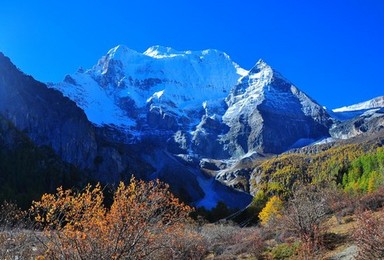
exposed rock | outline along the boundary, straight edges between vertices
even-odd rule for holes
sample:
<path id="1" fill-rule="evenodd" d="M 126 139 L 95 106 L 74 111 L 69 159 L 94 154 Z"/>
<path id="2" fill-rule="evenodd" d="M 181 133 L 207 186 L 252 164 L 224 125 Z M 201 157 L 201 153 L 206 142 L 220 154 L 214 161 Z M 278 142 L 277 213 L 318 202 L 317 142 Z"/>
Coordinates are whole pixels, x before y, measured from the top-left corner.
<path id="1" fill-rule="evenodd" d="M 230 157 L 230 154 L 224 148 L 224 142 L 220 141 L 220 136 L 224 133 L 228 131 L 228 126 L 214 118 L 209 117 L 205 115 L 202 119 L 199 125 L 197 125 L 192 138 L 192 150 L 197 154 L 202 157 L 206 157 L 210 158 L 221 159 Z"/>
<path id="2" fill-rule="evenodd" d="M 151 107 L 147 114 L 147 121 L 150 128 L 161 129 L 172 130 L 176 131 L 178 127 L 177 121 L 174 115 L 172 115 L 168 112 L 163 111 L 160 107 L 152 106 Z"/>
<path id="3" fill-rule="evenodd" d="M 65 97 L 59 92 L 52 89 L 48 89 L 45 85 L 22 73 L 0 52 L 0 113 L 14 124 L 17 129 L 26 133 L 36 144 L 49 146 L 66 161 L 84 168 L 88 167 L 93 161 L 97 154 L 97 147 L 95 133 L 93 127 L 82 110 L 78 108 L 74 102 Z"/>
<path id="4" fill-rule="evenodd" d="M 170 138 L 168 139 L 167 144 L 167 149 L 170 153 L 177 154 L 186 154 L 188 151 L 190 142 L 190 138 L 189 134 L 184 131 L 179 130 Z"/>
<path id="5" fill-rule="evenodd" d="M 374 133 L 378 132 L 384 128 L 384 107 L 379 109 L 372 109 L 365 112 L 361 115 L 357 117 L 335 124 L 334 127 L 330 129 L 330 133 L 333 138 L 342 139 L 349 139 L 357 136 L 364 133 Z"/>
<path id="6" fill-rule="evenodd" d="M 356 259 L 357 253 L 357 247 L 354 245 L 348 247 L 341 252 L 340 252 L 333 256 L 328 259 L 332 260 L 352 260 Z"/>
<path id="7" fill-rule="evenodd" d="M 348 121 L 340 122 L 330 117 L 326 110 L 261 60 L 249 71 L 242 69 L 224 53 L 214 50 L 180 52 L 158 46 L 150 48 L 144 53 L 139 53 L 120 45 L 109 51 L 94 67 L 65 77 L 64 82 L 48 86 L 57 90 L 51 89 L 18 71 L 5 56 L 0 55 L 0 113 L 14 124 L 18 130 L 23 131 L 38 145 L 49 145 L 65 161 L 92 172 L 94 178 L 106 182 L 126 181 L 133 174 L 143 179 L 159 178 L 169 183 L 173 191 L 187 201 L 197 206 L 213 207 L 220 199 L 231 207 L 242 207 L 250 201 L 250 195 L 235 190 L 247 190 L 253 163 L 266 154 L 279 154 L 293 148 L 297 149 L 320 139 L 329 137 L 329 128 L 333 138 L 350 138 L 363 133 L 375 133 L 384 127 L 383 111 L 378 109 Z M 376 107 L 382 99 L 369 104 Z M 317 152 L 317 148 L 309 151 Z"/>
<path id="8" fill-rule="evenodd" d="M 228 133 L 222 138 L 228 143 L 227 148 L 232 156 L 237 157 L 252 151 L 277 154 L 287 150 L 295 144 L 299 139 L 318 139 L 322 137 L 329 136 L 328 129 L 332 122 L 326 111 L 318 104 L 283 78 L 263 61 L 259 61 L 254 68 L 250 72 L 248 76 L 243 78 L 239 84 L 235 87 L 227 99 L 229 108 L 223 116 L 223 120 L 230 128 Z"/>

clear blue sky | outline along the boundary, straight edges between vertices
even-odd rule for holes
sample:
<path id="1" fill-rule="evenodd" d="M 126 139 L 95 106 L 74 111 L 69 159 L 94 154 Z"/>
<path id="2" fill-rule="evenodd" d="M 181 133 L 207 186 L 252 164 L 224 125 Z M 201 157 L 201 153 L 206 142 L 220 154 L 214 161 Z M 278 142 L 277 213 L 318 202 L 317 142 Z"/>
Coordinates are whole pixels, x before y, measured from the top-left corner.
<path id="1" fill-rule="evenodd" d="M 384 0 L 359 1 L 355 0 L 222 0 L 176 0 L 172 1 L 118 0 L 77 1 L 45 0 L 24 1 L 20 0 L 0 0 L 0 51 L 11 58 L 14 63 L 26 73 L 41 81 L 61 82 L 65 75 L 75 72 L 79 67 L 89 68 L 112 47 L 122 44 L 141 52 L 156 44 L 172 47 L 178 50 L 197 50 L 213 48 L 225 51 L 242 67 L 249 70 L 260 57 L 321 104 L 333 108 L 366 100 L 384 94 Z"/>

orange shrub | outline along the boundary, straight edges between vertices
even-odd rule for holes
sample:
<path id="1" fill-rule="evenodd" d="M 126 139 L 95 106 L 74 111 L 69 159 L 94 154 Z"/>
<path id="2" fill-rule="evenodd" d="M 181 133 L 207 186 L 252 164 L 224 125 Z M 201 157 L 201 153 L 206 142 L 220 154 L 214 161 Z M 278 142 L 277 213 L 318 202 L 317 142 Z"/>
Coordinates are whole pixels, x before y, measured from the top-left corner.
<path id="1" fill-rule="evenodd" d="M 158 181 L 146 182 L 132 178 L 130 184 L 126 185 L 121 182 L 114 195 L 114 202 L 109 210 L 103 204 L 104 197 L 100 184 L 93 189 L 89 184 L 82 193 L 75 193 L 70 190 L 58 189 L 56 195 L 44 194 L 40 202 L 34 202 L 31 210 L 36 220 L 46 232 L 49 238 L 45 245 L 47 249 L 46 256 L 55 258 L 86 259 L 133 259 L 156 258 L 160 256 L 174 258 L 182 257 L 187 259 L 190 254 L 196 256 L 205 252 L 198 234 L 190 226 L 189 214 L 192 208 L 181 203 L 170 192 L 167 185 Z M 194 238 L 188 243 L 182 243 L 180 236 Z"/>

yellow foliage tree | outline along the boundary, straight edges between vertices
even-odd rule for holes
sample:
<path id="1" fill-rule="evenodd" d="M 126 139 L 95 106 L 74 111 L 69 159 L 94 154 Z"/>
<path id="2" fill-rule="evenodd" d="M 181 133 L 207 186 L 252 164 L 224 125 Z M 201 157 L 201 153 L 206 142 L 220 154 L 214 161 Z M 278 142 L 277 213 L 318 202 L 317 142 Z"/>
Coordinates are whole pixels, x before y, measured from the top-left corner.
<path id="1" fill-rule="evenodd" d="M 372 171 L 369 175 L 368 183 L 367 186 L 367 190 L 369 193 L 373 192 L 379 188 L 379 186 L 383 184 L 383 174 L 376 171 Z"/>
<path id="2" fill-rule="evenodd" d="M 259 214 L 259 218 L 262 225 L 267 225 L 270 221 L 281 217 L 282 216 L 283 204 L 282 200 L 278 197 L 276 196 L 272 196 L 268 201 L 266 205 L 263 209 Z"/>

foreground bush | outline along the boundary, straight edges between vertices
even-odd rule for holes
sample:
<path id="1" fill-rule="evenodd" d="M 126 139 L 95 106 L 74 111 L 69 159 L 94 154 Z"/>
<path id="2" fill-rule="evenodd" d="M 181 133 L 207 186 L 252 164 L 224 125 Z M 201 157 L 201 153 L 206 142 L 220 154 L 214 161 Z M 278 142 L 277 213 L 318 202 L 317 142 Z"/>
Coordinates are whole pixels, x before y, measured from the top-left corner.
<path id="1" fill-rule="evenodd" d="M 296 190 L 293 191 L 293 195 L 289 202 L 285 211 L 277 224 L 278 228 L 282 231 L 283 237 L 296 237 L 300 241 L 299 256 L 305 259 L 313 259 L 320 250 L 322 246 L 322 239 L 324 231 L 321 224 L 325 219 L 329 210 L 328 204 L 324 195 L 325 191 L 321 188 L 313 185 L 309 185 L 305 186 L 298 186 Z"/>
<path id="2" fill-rule="evenodd" d="M 288 259 L 293 257 L 294 256 L 297 258 L 299 258 L 298 254 L 297 256 L 298 251 L 300 248 L 300 244 L 299 242 L 295 242 L 293 243 L 283 243 L 278 245 L 271 249 L 270 256 L 273 259 Z"/>
<path id="3" fill-rule="evenodd" d="M 8 229 L 14 228 L 18 227 L 16 228 L 26 227 L 27 223 L 27 219 L 26 218 L 27 212 L 21 210 L 16 204 L 8 202 L 9 201 L 4 201 L 0 206 L 0 231 L 4 231 Z"/>
<path id="4" fill-rule="evenodd" d="M 75 193 L 70 190 L 58 189 L 56 195 L 44 194 L 39 202 L 34 202 L 31 210 L 36 221 L 47 234 L 48 240 L 43 244 L 46 248 L 45 256 L 53 258 L 68 259 L 177 259 L 200 258 L 205 252 L 205 244 L 202 238 L 194 230 L 189 218 L 191 208 L 181 203 L 170 192 L 167 185 L 156 181 L 147 183 L 133 178 L 127 187 L 124 183 L 120 184 L 114 195 L 113 202 L 109 210 L 103 205 L 104 197 L 100 184 L 93 188 L 89 185 L 82 193 Z"/>
<path id="5" fill-rule="evenodd" d="M 240 228 L 229 223 L 223 223 L 221 224 L 207 224 L 202 227 L 201 233 L 207 242 L 209 252 L 214 259 L 237 259 L 240 255 L 253 259 L 259 259 L 266 248 L 263 235 L 260 229 L 255 227 Z"/>
<path id="6" fill-rule="evenodd" d="M 32 228 L 32 223 L 28 221 L 27 212 L 23 211 L 15 204 L 4 201 L 0 206 L 0 259 L 34 259 L 41 253 L 36 245 L 39 244 L 38 240 L 40 239 L 39 232 L 34 232 L 27 228 Z"/>
<path id="7" fill-rule="evenodd" d="M 384 226 L 384 211 L 383 208 L 380 212 L 367 211 L 357 214 L 357 221 L 356 228 L 354 232 L 353 237 L 358 249 L 358 259 L 384 259 L 384 231 L 382 227 Z"/>

